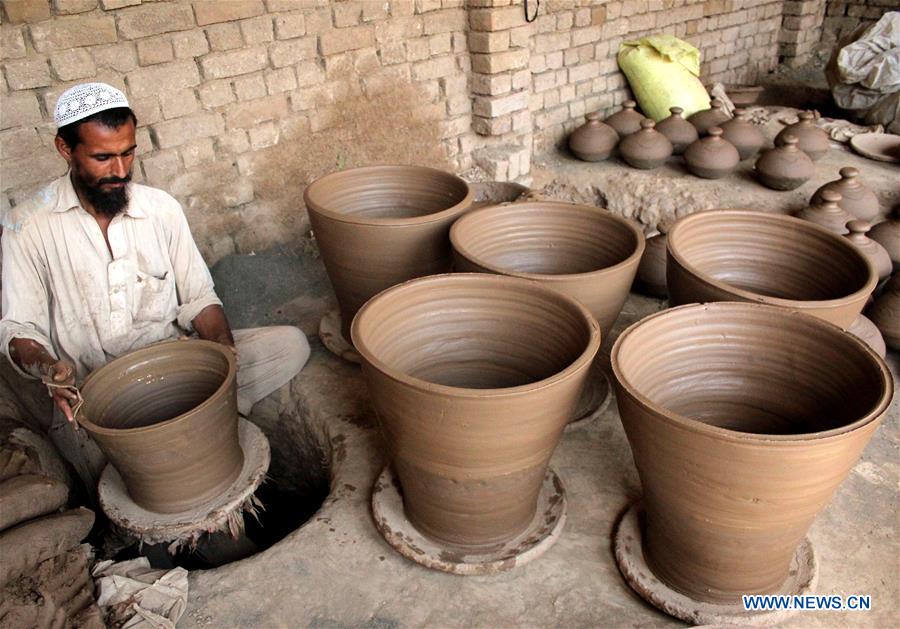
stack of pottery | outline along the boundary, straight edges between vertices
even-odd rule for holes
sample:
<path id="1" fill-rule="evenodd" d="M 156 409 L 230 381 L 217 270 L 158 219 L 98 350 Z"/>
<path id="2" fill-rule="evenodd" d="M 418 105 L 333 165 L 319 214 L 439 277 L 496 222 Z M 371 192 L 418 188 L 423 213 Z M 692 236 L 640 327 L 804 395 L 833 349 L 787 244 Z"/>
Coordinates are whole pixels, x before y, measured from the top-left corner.
<path id="1" fill-rule="evenodd" d="M 868 235 L 871 239 L 882 245 L 886 250 L 891 258 L 894 272 L 900 270 L 900 207 L 897 207 L 889 218 L 875 225 L 870 231 Z"/>
<path id="2" fill-rule="evenodd" d="M 840 179 L 826 183 L 816 191 L 811 199 L 811 204 L 820 203 L 824 190 L 832 190 L 841 194 L 840 205 L 843 209 L 861 220 L 874 221 L 879 215 L 880 208 L 877 196 L 859 180 L 859 170 L 854 167 L 844 167 L 839 170 Z"/>
<path id="3" fill-rule="evenodd" d="M 818 319 L 785 309 L 750 303 L 695 304 L 663 311 L 639 321 L 620 335 L 612 351 L 617 403 L 642 486 L 645 524 L 630 552 L 643 555 L 650 570 L 667 587 L 696 601 L 740 607 L 741 595 L 778 593 L 788 579 L 791 563 L 815 517 L 826 505 L 855 464 L 889 408 L 893 394 L 892 379 L 886 363 L 854 337 Z M 669 602 L 658 589 L 652 595 Z"/>
<path id="4" fill-rule="evenodd" d="M 888 346 L 895 351 L 900 351 L 900 274 L 895 273 L 887 283 L 882 293 L 867 310 L 867 315 L 878 328 L 882 334 Z"/>
<path id="5" fill-rule="evenodd" d="M 831 189 L 827 189 L 819 196 L 819 201 L 812 201 L 810 206 L 799 211 L 796 216 L 801 219 L 817 224 L 839 235 L 848 234 L 847 223 L 855 219 L 840 206 L 841 194 Z"/>
<path id="6" fill-rule="evenodd" d="M 765 138 L 758 128 L 750 122 L 746 110 L 740 108 L 735 110 L 735 117 L 721 124 L 722 137 L 736 148 L 740 156 L 741 161 L 754 157 L 765 143 Z"/>
<path id="7" fill-rule="evenodd" d="M 673 154 L 673 145 L 664 135 L 654 129 L 655 125 L 654 121 L 646 118 L 640 122 L 640 130 L 625 137 L 619 142 L 619 152 L 622 158 L 632 167 L 640 169 L 653 169 L 662 165 Z"/>
<path id="8" fill-rule="evenodd" d="M 658 233 L 647 238 L 644 253 L 639 264 L 634 285 L 635 290 L 646 295 L 663 299 L 668 296 L 666 281 L 666 247 L 668 226 L 665 221 L 660 221 L 657 226 Z"/>
<path id="9" fill-rule="evenodd" d="M 867 236 L 871 226 L 868 222 L 859 220 L 852 220 L 846 225 L 850 233 L 845 237 L 851 242 L 870 260 L 875 268 L 880 281 L 886 279 L 892 272 L 892 262 L 888 253 L 884 247 Z"/>
<path id="10" fill-rule="evenodd" d="M 600 115 L 596 112 L 591 112 L 586 115 L 587 122 L 573 131 L 569 138 L 569 148 L 578 159 L 591 162 L 604 160 L 608 158 L 618 142 L 619 136 L 615 129 L 600 120 Z"/>
<path id="11" fill-rule="evenodd" d="M 78 421 L 88 432 L 123 479 L 129 495 L 137 505 L 155 513 L 180 513 L 196 508 L 224 493 L 240 474 L 244 460 L 238 437 L 238 424 L 236 376 L 237 368 L 233 353 L 226 346 L 210 341 L 192 340 L 158 343 L 119 357 L 90 374 L 81 389 L 84 402 Z"/>
<path id="12" fill-rule="evenodd" d="M 714 179 L 720 178 L 732 172 L 740 160 L 739 152 L 731 143 L 723 139 L 723 130 L 718 127 L 711 127 L 708 131 L 708 135 L 699 139 L 691 144 L 683 154 L 688 168 L 695 175 L 703 178 Z"/>
<path id="13" fill-rule="evenodd" d="M 696 129 L 699 135 L 705 135 L 711 127 L 720 126 L 731 118 L 724 108 L 724 103 L 719 99 L 713 98 L 709 109 L 699 111 L 690 116 L 688 120 Z"/>
<path id="14" fill-rule="evenodd" d="M 605 123 L 616 131 L 620 138 L 622 138 L 638 131 L 641 127 L 641 121 L 646 118 L 635 111 L 636 106 L 636 102 L 632 100 L 628 100 L 624 102 L 620 111 L 613 114 L 606 119 Z"/>
<path id="15" fill-rule="evenodd" d="M 785 145 L 787 137 L 794 136 L 797 140 L 798 148 L 808 155 L 813 161 L 817 161 L 826 155 L 830 146 L 828 134 L 814 124 L 815 117 L 813 113 L 808 111 L 799 113 L 799 121 L 784 128 L 776 137 L 774 141 L 776 147 Z"/>
<path id="16" fill-rule="evenodd" d="M 363 360 L 363 373 L 391 460 L 402 488 L 404 514 L 417 531 L 457 554 L 483 554 L 521 534 L 534 519 L 537 499 L 551 456 L 575 407 L 600 344 L 600 327 L 588 310 L 574 299 L 531 281 L 498 275 L 459 273 L 417 279 L 381 292 L 361 309 L 352 324 L 352 340 Z"/>
<path id="17" fill-rule="evenodd" d="M 668 235 L 667 282 L 670 301 L 673 305 L 722 301 L 744 301 L 770 304 L 813 315 L 846 329 L 860 313 L 877 283 L 876 271 L 862 252 L 848 240 L 812 223 L 789 216 L 742 210 L 719 210 L 693 214 L 679 219 L 670 229 Z"/>
<path id="18" fill-rule="evenodd" d="M 756 173 L 761 183 L 772 189 L 785 191 L 794 189 L 800 186 L 811 178 L 815 172 L 815 167 L 809 156 L 797 147 L 798 139 L 789 135 L 784 138 L 782 145 L 766 151 L 758 158 L 755 164 Z"/>
<path id="19" fill-rule="evenodd" d="M 667 137 L 673 146 L 673 152 L 676 156 L 682 154 L 689 145 L 698 139 L 698 134 L 695 127 L 683 117 L 683 109 L 679 107 L 670 107 L 671 115 L 656 124 L 655 129 Z"/>
<path id="20" fill-rule="evenodd" d="M 319 178 L 306 188 L 304 196 L 313 230 L 327 273 L 335 292 L 341 313 L 341 332 L 348 342 L 352 319 L 363 304 L 384 289 L 410 279 L 449 271 L 452 258 L 448 234 L 453 222 L 472 207 L 474 195 L 468 184 L 457 176 L 435 169 L 418 166 L 372 166 L 335 172 Z"/>

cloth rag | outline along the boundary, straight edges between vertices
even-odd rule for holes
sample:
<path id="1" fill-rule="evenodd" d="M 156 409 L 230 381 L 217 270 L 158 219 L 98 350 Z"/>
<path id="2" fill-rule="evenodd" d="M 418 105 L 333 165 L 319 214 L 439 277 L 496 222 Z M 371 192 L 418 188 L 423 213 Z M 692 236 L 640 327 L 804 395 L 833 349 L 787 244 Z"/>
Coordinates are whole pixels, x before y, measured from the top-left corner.
<path id="1" fill-rule="evenodd" d="M 186 609 L 188 594 L 188 571 L 180 567 L 169 570 L 152 569 L 147 558 L 141 558 L 116 563 L 110 560 L 99 562 L 92 571 L 98 589 L 98 603 L 108 615 L 110 625 L 127 629 L 174 629 Z"/>

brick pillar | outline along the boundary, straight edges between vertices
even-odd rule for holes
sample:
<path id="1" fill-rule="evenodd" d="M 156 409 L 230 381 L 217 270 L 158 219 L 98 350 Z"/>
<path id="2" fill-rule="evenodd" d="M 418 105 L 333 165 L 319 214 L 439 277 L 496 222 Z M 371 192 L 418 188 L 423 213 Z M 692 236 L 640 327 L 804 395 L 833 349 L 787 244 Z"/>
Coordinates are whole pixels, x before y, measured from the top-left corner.
<path id="1" fill-rule="evenodd" d="M 469 28 L 468 39 L 471 62 L 471 88 L 473 99 L 472 129 L 482 138 L 482 147 L 473 153 L 474 162 L 488 172 L 489 176 L 498 180 L 513 180 L 526 175 L 530 169 L 532 120 L 529 108 L 531 87 L 530 55 L 529 44 L 532 28 L 525 20 L 524 7 L 522 1 L 500 0 L 471 0 L 467 3 Z"/>
<path id="2" fill-rule="evenodd" d="M 779 53 L 782 62 L 789 66 L 796 67 L 802 65 L 807 61 L 820 40 L 823 22 L 825 17 L 826 0 L 789 0 L 784 3 L 784 11 L 778 40 L 779 44 Z"/>

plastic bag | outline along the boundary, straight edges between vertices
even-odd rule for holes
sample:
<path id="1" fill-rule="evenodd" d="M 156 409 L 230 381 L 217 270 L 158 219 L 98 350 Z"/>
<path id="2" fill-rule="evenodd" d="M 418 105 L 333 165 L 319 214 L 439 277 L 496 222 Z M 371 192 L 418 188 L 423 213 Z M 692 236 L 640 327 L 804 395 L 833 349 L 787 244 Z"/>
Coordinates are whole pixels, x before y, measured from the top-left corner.
<path id="1" fill-rule="evenodd" d="M 669 35 L 645 37 L 637 41 L 622 42 L 617 57 L 619 67 L 625 75 L 644 115 L 658 122 L 670 115 L 669 108 L 675 106 L 683 108 L 685 117 L 710 107 L 710 100 L 705 88 L 699 79 L 700 67 L 700 51 L 688 43 Z"/>

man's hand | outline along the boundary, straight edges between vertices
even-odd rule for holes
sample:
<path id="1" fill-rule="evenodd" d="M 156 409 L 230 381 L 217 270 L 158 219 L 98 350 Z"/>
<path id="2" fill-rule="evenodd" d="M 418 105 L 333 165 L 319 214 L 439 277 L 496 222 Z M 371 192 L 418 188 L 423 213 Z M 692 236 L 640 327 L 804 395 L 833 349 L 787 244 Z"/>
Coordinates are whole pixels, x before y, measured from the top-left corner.
<path id="1" fill-rule="evenodd" d="M 75 384 L 75 370 L 73 365 L 62 359 L 51 364 L 44 365 L 42 370 L 45 382 L 48 386 L 48 391 L 55 404 L 77 431 L 77 424 L 75 420 L 72 407 L 78 402 L 79 398 L 73 388 Z"/>
<path id="2" fill-rule="evenodd" d="M 203 309 L 193 320 L 192 324 L 198 335 L 202 339 L 213 341 L 217 342 L 229 348 L 234 355 L 236 360 L 239 360 L 239 356 L 235 346 L 231 330 L 224 312 L 220 305 L 210 305 Z"/>

